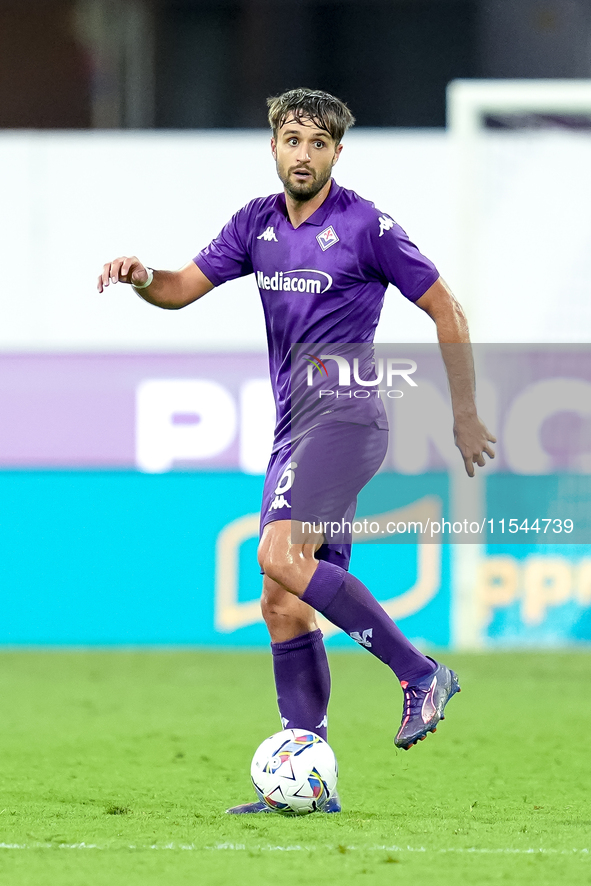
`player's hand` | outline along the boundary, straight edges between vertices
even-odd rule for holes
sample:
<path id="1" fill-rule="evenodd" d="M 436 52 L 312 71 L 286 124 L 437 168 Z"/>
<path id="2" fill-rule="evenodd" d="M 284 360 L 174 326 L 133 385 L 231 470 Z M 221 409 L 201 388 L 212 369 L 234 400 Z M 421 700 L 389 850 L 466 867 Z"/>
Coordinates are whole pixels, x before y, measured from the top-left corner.
<path id="1" fill-rule="evenodd" d="M 135 255 L 130 257 L 120 257 L 104 265 L 102 272 L 98 279 L 97 289 L 100 293 L 111 283 L 121 282 L 140 285 L 146 282 L 149 276 L 148 271 Z"/>
<path id="2" fill-rule="evenodd" d="M 457 417 L 454 422 L 454 440 L 462 455 L 467 473 L 472 478 L 475 473 L 475 465 L 481 467 L 485 466 L 484 452 L 492 459 L 496 456 L 491 444 L 497 442 L 495 437 L 490 433 L 478 416 L 474 414 L 473 416 Z"/>

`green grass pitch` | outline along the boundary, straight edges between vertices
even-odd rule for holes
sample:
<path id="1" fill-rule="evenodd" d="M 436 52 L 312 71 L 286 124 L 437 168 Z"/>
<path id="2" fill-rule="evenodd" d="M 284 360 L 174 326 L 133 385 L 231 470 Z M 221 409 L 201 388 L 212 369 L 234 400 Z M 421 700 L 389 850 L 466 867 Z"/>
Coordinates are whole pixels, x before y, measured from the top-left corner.
<path id="1" fill-rule="evenodd" d="M 332 653 L 333 693 L 330 711 L 330 739 L 339 761 L 343 814 L 286 819 L 276 815 L 230 817 L 223 814 L 226 806 L 251 799 L 248 763 L 257 744 L 279 728 L 268 654 L 244 652 L 4 652 L 0 654 L 0 845 L 0 883 L 15 886 L 63 886 L 224 884 L 423 884 L 467 886 L 486 884 L 591 884 L 591 706 L 589 653 L 447 655 L 443 658 L 458 671 L 464 691 L 449 704 L 448 717 L 435 734 L 408 752 L 397 751 L 391 742 L 401 714 L 401 692 L 391 674 L 371 656 L 357 651 Z"/>

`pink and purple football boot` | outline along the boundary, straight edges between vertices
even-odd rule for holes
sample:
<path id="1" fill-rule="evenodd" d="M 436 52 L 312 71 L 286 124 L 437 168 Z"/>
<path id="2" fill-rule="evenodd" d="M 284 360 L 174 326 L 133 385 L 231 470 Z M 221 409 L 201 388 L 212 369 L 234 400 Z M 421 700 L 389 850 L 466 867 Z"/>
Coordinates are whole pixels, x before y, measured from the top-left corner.
<path id="1" fill-rule="evenodd" d="M 457 675 L 444 665 L 434 662 L 437 668 L 414 685 L 410 685 L 405 681 L 401 682 L 404 693 L 404 706 L 402 723 L 394 741 L 395 745 L 402 749 L 409 749 L 420 740 L 424 740 L 429 732 L 435 732 L 439 721 L 444 719 L 445 706 L 455 693 L 461 691 Z"/>

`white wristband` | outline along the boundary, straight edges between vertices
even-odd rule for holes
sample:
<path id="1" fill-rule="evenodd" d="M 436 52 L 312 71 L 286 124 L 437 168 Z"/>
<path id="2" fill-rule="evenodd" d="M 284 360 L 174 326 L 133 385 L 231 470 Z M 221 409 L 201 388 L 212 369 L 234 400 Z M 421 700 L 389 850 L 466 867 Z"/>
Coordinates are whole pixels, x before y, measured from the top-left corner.
<path id="1" fill-rule="evenodd" d="M 152 268 L 147 268 L 148 274 L 147 281 L 141 284 L 132 284 L 133 288 L 138 289 L 144 289 L 148 287 L 153 281 L 154 276 L 154 272 Z"/>

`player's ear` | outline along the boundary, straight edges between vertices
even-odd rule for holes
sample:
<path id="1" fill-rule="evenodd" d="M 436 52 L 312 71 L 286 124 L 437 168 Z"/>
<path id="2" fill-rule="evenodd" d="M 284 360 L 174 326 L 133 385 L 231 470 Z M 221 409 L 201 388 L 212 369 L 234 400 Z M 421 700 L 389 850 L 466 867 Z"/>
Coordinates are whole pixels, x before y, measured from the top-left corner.
<path id="1" fill-rule="evenodd" d="M 271 140 L 271 148 L 273 159 L 276 160 L 277 158 L 277 146 L 276 141 L 274 137 L 272 137 Z"/>
<path id="2" fill-rule="evenodd" d="M 343 148 L 342 142 L 336 146 L 332 162 L 333 167 L 336 163 L 337 163 Z"/>

